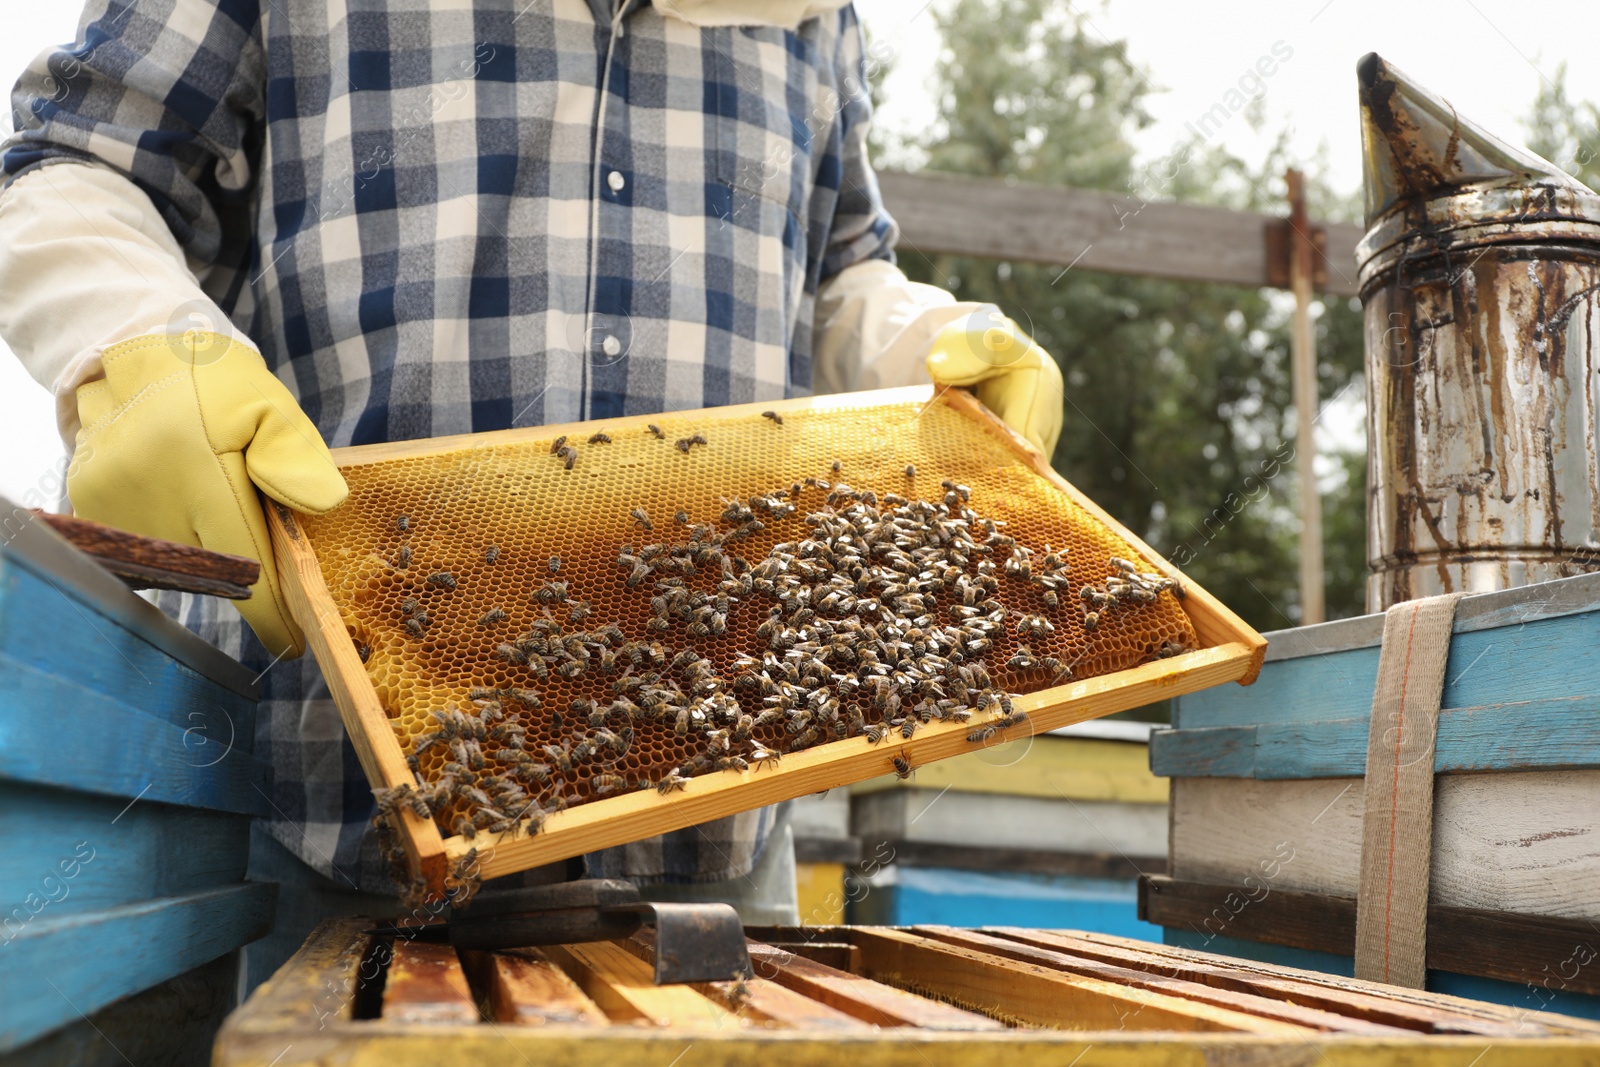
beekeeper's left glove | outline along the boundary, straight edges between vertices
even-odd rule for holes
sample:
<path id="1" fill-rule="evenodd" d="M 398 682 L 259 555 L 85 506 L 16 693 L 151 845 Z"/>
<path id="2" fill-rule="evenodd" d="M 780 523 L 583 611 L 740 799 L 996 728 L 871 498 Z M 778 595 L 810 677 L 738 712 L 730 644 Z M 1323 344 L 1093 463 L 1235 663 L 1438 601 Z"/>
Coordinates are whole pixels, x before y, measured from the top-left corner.
<path id="1" fill-rule="evenodd" d="M 935 384 L 969 387 L 984 405 L 1041 451 L 1048 461 L 1060 435 L 1063 420 L 1064 386 L 1061 372 L 1054 359 L 998 310 L 988 306 L 942 327 L 927 357 L 927 369 Z"/>
<path id="2" fill-rule="evenodd" d="M 304 651 L 303 636 L 291 618 L 281 593 L 257 488 L 295 510 L 318 515 L 341 504 L 349 490 L 316 428 L 256 351 L 223 335 L 193 330 L 184 334 L 144 336 L 112 346 L 102 354 L 104 377 L 76 389 L 80 428 L 66 486 L 76 514 L 133 532 L 258 559 L 263 571 L 250 599 L 234 602 L 272 656 L 294 657 Z"/>

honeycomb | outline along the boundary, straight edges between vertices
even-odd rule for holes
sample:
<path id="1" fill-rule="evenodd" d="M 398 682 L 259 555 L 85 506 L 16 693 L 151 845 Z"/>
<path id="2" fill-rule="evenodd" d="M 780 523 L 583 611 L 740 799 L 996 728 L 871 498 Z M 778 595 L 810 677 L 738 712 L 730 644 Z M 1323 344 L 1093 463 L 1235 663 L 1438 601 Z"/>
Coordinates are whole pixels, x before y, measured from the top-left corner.
<path id="1" fill-rule="evenodd" d="M 721 546 L 735 571 L 758 567 L 778 545 L 793 546 L 813 533 L 806 516 L 827 512 L 830 493 L 872 491 L 886 513 L 892 496 L 975 512 L 1041 559 L 1057 552 L 1065 581 L 1051 609 L 1045 588 L 1005 567 L 1007 549 L 969 560 L 965 573 L 992 572 L 1006 619 L 980 658 L 996 690 L 1017 694 L 1124 669 L 1197 645 L 1196 635 L 1172 588 L 1101 608 L 1081 586 L 1102 590 L 1128 577 L 1113 558 L 1139 560 L 1132 548 L 1022 462 L 995 430 L 944 404 L 893 403 L 784 412 L 779 418 L 715 411 L 657 416 L 654 431 L 630 419 L 589 425 L 569 439 L 524 440 L 346 466 L 349 500 L 331 514 L 301 517 L 336 605 L 421 785 L 436 781 L 453 757 L 446 745 L 424 743 L 451 708 L 473 713 L 473 690 L 496 690 L 503 721 L 524 730 L 523 750 L 550 768 L 550 781 L 528 786 L 542 809 L 580 804 L 623 789 L 647 788 L 682 767 L 694 774 L 714 769 L 712 744 L 697 728 L 679 734 L 676 719 L 605 720 L 611 744 L 603 744 L 575 700 L 607 707 L 617 697 L 616 680 L 651 668 L 630 667 L 625 654 L 606 670 L 532 672 L 505 649 L 538 627 L 591 635 L 612 624 L 633 650 L 655 641 L 663 658 L 688 649 L 708 661 L 723 693 L 753 718 L 764 709 L 763 690 L 734 684 L 769 647 L 758 631 L 778 601 L 758 590 L 736 598 L 712 634 L 677 615 L 656 623 L 659 570 L 632 587 L 624 551 L 637 558 L 647 544 L 688 543 L 699 525 L 726 537 L 737 525 L 721 519 L 732 502 L 774 493 L 797 506 L 790 517 L 761 513 L 764 529 Z M 795 732 L 781 721 L 750 730 L 743 751 L 784 751 L 833 739 L 828 730 Z M 889 717 L 871 695 L 841 690 L 834 693 L 856 732 Z M 470 804 L 461 799 L 432 809 L 444 833 L 461 832 Z M 485 741 L 485 772 L 512 778 L 511 750 Z M 711 595 L 727 575 L 711 565 L 683 578 L 684 587 Z M 959 598 L 947 588 L 922 610 L 946 626 Z M 569 769 L 544 754 L 546 744 L 579 754 Z M 533 595 L 553 582 L 565 583 L 565 601 Z M 539 707 L 526 707 L 505 693 L 532 690 Z M 568 613 L 580 602 L 590 614 L 574 623 Z M 837 624 L 844 613 L 823 608 L 817 614 Z M 857 505 L 835 496 L 838 512 Z"/>

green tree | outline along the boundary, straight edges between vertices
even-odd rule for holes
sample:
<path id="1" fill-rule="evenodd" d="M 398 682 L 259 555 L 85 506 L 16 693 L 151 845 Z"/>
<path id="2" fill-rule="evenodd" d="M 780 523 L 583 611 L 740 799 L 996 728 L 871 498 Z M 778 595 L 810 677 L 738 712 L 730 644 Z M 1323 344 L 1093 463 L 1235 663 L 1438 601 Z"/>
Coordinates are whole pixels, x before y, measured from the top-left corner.
<path id="1" fill-rule="evenodd" d="M 1066 384 L 1064 432 L 1052 462 L 1065 476 L 1263 631 L 1292 625 L 1298 617 L 1298 579 L 1288 326 L 1290 302 L 1265 290 L 1162 281 L 1062 268 L 1078 250 L 1064 248 L 1062 267 L 901 252 L 902 265 L 912 277 L 949 287 L 964 299 L 992 302 L 1014 318 L 1059 360 Z M 1123 43 L 1101 40 L 1083 16 L 1049 0 L 959 0 L 938 14 L 944 45 L 938 68 L 940 121 L 921 147 L 932 170 L 1282 211 L 1280 175 L 1289 161 L 1282 143 L 1256 168 L 1214 146 L 1194 145 L 1185 166 L 1138 171 L 1129 136 L 1149 121 L 1143 102 L 1152 90 L 1150 78 L 1129 60 Z M 1364 480 L 1346 477 L 1327 500 L 1330 617 L 1364 611 Z M 1322 397 L 1350 388 L 1358 398 L 1362 356 L 1359 310 L 1348 300 L 1327 300 L 1317 321 Z M 1351 201 L 1314 184 L 1316 210 L 1349 212 Z M 1124 225 L 1141 225 L 1136 211 Z M 1336 456 L 1344 473 L 1355 467 Z"/>
<path id="2" fill-rule="evenodd" d="M 1554 163 L 1593 189 L 1600 188 L 1600 111 L 1592 102 L 1575 102 L 1570 99 L 1566 85 L 1567 64 L 1561 63 L 1553 81 L 1542 80 L 1530 115 L 1524 124 L 1529 136 L 1528 146 L 1535 152 Z"/>

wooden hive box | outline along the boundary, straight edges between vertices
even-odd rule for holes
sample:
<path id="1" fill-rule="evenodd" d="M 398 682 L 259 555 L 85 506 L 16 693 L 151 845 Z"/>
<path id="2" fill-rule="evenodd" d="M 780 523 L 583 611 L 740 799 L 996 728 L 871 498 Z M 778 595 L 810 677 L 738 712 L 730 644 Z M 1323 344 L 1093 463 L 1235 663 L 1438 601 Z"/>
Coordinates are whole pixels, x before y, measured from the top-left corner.
<path id="1" fill-rule="evenodd" d="M 374 788 L 417 784 L 406 758 L 442 708 L 464 705 L 473 686 L 527 686 L 495 657 L 497 634 L 558 621 L 529 596 L 549 556 L 575 599 L 594 606 L 593 625 L 618 622 L 630 640 L 651 640 L 650 589 L 637 593 L 616 568 L 620 545 L 714 519 L 730 497 L 787 491 L 806 509 L 822 507 L 826 486 L 800 486 L 804 478 L 853 479 L 857 489 L 937 500 L 949 478 L 969 486 L 972 509 L 998 520 L 1038 554 L 1054 543 L 1068 563 L 1073 585 L 1062 590 L 1055 632 L 1033 642 L 1039 653 L 1053 652 L 1077 680 L 1051 685 L 1063 672 L 998 668 L 1022 642 L 1008 630 L 997 635 L 991 667 L 1027 718 L 976 743 L 968 738 L 984 722 L 933 722 L 881 746 L 859 735 L 787 753 L 779 764 L 699 774 L 667 796 L 647 787 L 672 764 L 659 753 L 679 746 L 669 723 L 646 723 L 606 776 L 573 772 L 560 784 L 574 804 L 545 818 L 537 834 L 523 826 L 469 835 L 403 808 L 401 832 L 413 866 L 437 893 L 450 872 L 469 866 L 482 878 L 501 875 L 882 774 L 897 757 L 914 766 L 1204 687 L 1254 678 L 1262 650 L 1261 637 L 1054 473 L 1044 458 L 962 391 L 927 387 L 656 416 L 624 419 L 340 450 L 335 457 L 353 487 L 350 501 L 327 517 L 311 518 L 273 509 L 274 541 L 289 600 L 321 665 Z M 1098 628 L 1085 624 L 1077 585 L 1104 582 L 1115 556 L 1180 583 L 1151 602 L 1109 611 Z M 519 719 L 565 747 L 575 741 L 574 727 L 541 725 L 572 698 L 607 700 L 604 677 L 567 683 L 549 671 L 538 680 L 547 708 Z M 758 653 L 758 612 L 728 613 L 727 636 L 713 640 L 721 669 L 743 652 Z M 758 562 L 779 537 L 805 538 L 804 509 L 750 538 L 746 552 Z M 582 449 L 571 465 L 553 453 L 562 438 Z M 1188 650 L 1165 659 L 1163 636 Z M 409 621 L 418 607 L 429 619 L 426 629 Z M 425 755 L 424 780 L 443 755 Z M 1022 593 L 1049 604 L 1027 580 Z M 674 527 L 672 510 L 683 509 L 685 526 Z M 745 710 L 760 711 L 759 692 Z"/>
<path id="2" fill-rule="evenodd" d="M 899 925 L 934 922 L 978 927 L 1002 915 L 1013 924 L 1043 927 L 1070 924 L 1079 929 L 1146 939 L 1160 937 L 1160 930 L 1137 919 L 1137 876 L 1165 873 L 1167 844 L 1167 781 L 1151 774 L 1146 750 L 1150 723 L 1097 719 L 923 767 L 908 781 L 889 776 L 851 786 L 854 828 L 866 866 L 860 870 L 848 896 L 857 901 L 849 917 L 852 923 Z"/>
<path id="3" fill-rule="evenodd" d="M 1457 608 L 1438 725 L 1427 950 L 1430 988 L 1600 1017 L 1600 693 L 1600 574 L 1464 598 Z M 1189 694 L 1175 702 L 1174 728 L 1151 736 L 1151 770 L 1173 778 L 1169 877 L 1145 882 L 1143 908 L 1149 920 L 1166 926 L 1168 942 L 1351 973 L 1368 729 L 1384 618 L 1365 617 L 1273 633 L 1259 681 L 1248 690 Z"/>
<path id="4" fill-rule="evenodd" d="M 276 886 L 244 882 L 250 818 L 270 814 L 267 767 L 252 756 L 257 689 L 249 672 L 177 624 L 27 513 L 0 499 L 0 840 L 7 852 L 0 873 L 0 1054 L 6 1063 L 175 1062 L 202 1056 L 234 997 L 238 949 L 270 927 Z"/>
<path id="5" fill-rule="evenodd" d="M 373 942 L 360 919 L 330 921 L 229 1019 L 215 1044 L 215 1067 L 292 1067 L 297 1064 L 398 1067 L 445 1062 L 491 1067 L 560 1064 L 576 1067 L 647 1067 L 745 1064 L 970 1067 L 977 1065 L 1236 1065 L 1405 1063 L 1411 1065 L 1521 1064 L 1541 1067 L 1593 1063 L 1600 1054 L 1600 1024 L 1194 952 L 1123 938 L 1065 930 L 835 927 L 753 928 L 746 931 L 755 975 L 741 991 L 732 982 L 654 987 L 648 930 L 630 940 L 481 954 L 410 941 Z"/>

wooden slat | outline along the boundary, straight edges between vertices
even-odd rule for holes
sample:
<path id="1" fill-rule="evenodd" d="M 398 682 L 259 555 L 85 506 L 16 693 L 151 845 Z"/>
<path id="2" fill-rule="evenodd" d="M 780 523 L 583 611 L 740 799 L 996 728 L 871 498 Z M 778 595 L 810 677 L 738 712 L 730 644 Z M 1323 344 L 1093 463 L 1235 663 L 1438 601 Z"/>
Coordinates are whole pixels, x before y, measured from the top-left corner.
<path id="1" fill-rule="evenodd" d="M 33 514 L 81 551 L 91 557 L 134 588 L 163 588 L 239 599 L 251 596 L 250 587 L 259 579 L 260 565 L 256 560 L 156 538 L 142 536 L 75 516 L 51 514 L 35 510 Z"/>
<path id="2" fill-rule="evenodd" d="M 1577 695 L 1600 694 L 1600 657 L 1584 655 L 1600 638 L 1600 610 L 1532 621 L 1516 627 L 1514 635 L 1494 629 L 1456 630 L 1441 699 L 1443 708 L 1477 708 L 1533 701 L 1570 699 Z M 1275 662 L 1257 684 L 1244 691 L 1216 691 L 1185 695 L 1179 705 L 1176 725 L 1185 728 L 1216 726 L 1249 726 L 1268 722 L 1317 721 L 1370 716 L 1379 652 L 1372 646 Z"/>
<path id="3" fill-rule="evenodd" d="M 270 925 L 276 885 L 249 883 L 52 919 L 46 906 L 13 938 L 0 947 L 0 1053 L 7 1052 L 39 1035 L 94 1011 L 121 997 L 143 990 L 228 952 L 264 934 Z"/>
<path id="4" fill-rule="evenodd" d="M 1349 956 L 1354 954 L 1356 897 L 1273 890 L 1257 900 L 1245 901 L 1237 886 L 1153 877 L 1140 879 L 1140 917 L 1153 923 Z M 1574 966 L 1572 975 L 1551 978 L 1550 967 L 1573 962 L 1575 946 L 1583 959 L 1582 946 L 1594 939 L 1594 926 L 1589 922 L 1435 905 L 1428 907 L 1426 960 L 1429 968 L 1537 985 L 1541 980 L 1556 980 L 1562 990 L 1600 995 L 1600 977 L 1583 965 Z M 1240 901 L 1236 911 L 1226 901 Z"/>
<path id="5" fill-rule="evenodd" d="M 951 945 L 932 938 L 895 929 L 854 928 L 851 938 L 861 951 L 863 971 L 876 979 L 934 995 L 1029 1025 L 1071 1029 L 1212 1031 L 1311 1036 L 1317 1032 L 1310 1029 L 1150 991 L 1007 959 L 992 954 Z"/>
<path id="6" fill-rule="evenodd" d="M 835 941 L 810 943 L 806 942 L 798 943 L 774 941 L 767 943 L 768 947 L 778 950 L 780 954 L 785 953 L 852 975 L 859 966 L 859 954 L 853 945 Z"/>
<path id="7" fill-rule="evenodd" d="M 1600 769 L 1447 775 L 1437 778 L 1431 892 L 1433 904 L 1600 921 L 1600 899 L 1592 889 L 1600 880 Z M 1357 892 L 1363 797 L 1358 779 L 1281 780 L 1190 778 L 1174 780 L 1169 873 L 1180 879 L 1238 886 L 1248 877 L 1260 884 L 1264 862 L 1273 868 L 1270 887 L 1354 897 Z"/>
<path id="8" fill-rule="evenodd" d="M 136 631 L 95 611 L 99 605 L 82 603 L 71 588 L 51 574 L 15 565 L 7 547 L 0 548 L 0 655 L 118 702 L 130 711 L 191 732 L 190 737 L 226 745 L 230 737 L 253 739 L 257 693 L 249 683 L 253 672 L 245 673 L 241 686 L 222 685 L 175 658 L 169 650 L 151 643 L 146 634 L 176 624 L 105 574 L 99 576 L 117 586 L 121 594 L 160 616 Z M 210 646 L 204 646 L 227 664 L 226 674 L 245 669 Z M 182 651 L 189 643 L 174 637 L 171 643 Z"/>
<path id="9" fill-rule="evenodd" d="M 161 612 L 156 606 L 132 593 L 127 586 L 71 546 L 45 524 L 35 521 L 30 513 L 0 498 L 0 631 L 5 630 L 14 574 L 25 571 L 47 595 L 16 600 L 21 609 L 13 619 L 48 629 L 52 611 L 78 619 L 77 626 L 101 638 L 96 647 L 117 660 L 111 671 L 123 670 L 124 657 L 150 656 L 156 663 L 165 663 L 175 677 L 212 683 L 253 704 L 260 694 L 254 673 Z M 57 640 L 72 635 L 73 629 L 62 627 L 55 636 Z M 140 669 L 156 685 L 162 685 L 141 662 Z M 93 660 L 84 661 L 85 675 L 92 674 Z"/>
<path id="10" fill-rule="evenodd" d="M 1111 944 L 1071 932 L 1002 927 L 985 931 L 1023 943 L 1067 951 L 1080 956 L 1216 987 L 1256 995 L 1390 1027 L 1433 1033 L 1460 1033 L 1504 1035 L 1520 1031 L 1501 1023 L 1486 1023 L 1483 1019 L 1435 1007 L 1411 1004 L 1388 997 L 1362 983 L 1363 988 L 1341 988 L 1302 981 L 1264 969 L 1251 970 L 1226 957 L 1214 956 L 1204 962 L 1191 956 L 1173 954 L 1159 945 L 1134 942 Z"/>
<path id="11" fill-rule="evenodd" d="M 743 1018 L 783 1028 L 849 1031 L 865 1031 L 873 1029 L 855 1018 L 828 1005 L 806 997 L 757 974 L 741 983 L 730 981 L 695 983 L 690 988 Z M 644 927 L 621 944 L 647 964 L 654 965 L 656 944 L 655 929 Z"/>
<path id="12" fill-rule="evenodd" d="M 1134 948 L 1167 958 L 1196 962 L 1207 966 L 1220 962 L 1242 970 L 1279 977 L 1341 993 L 1365 992 L 1400 1005 L 1436 1010 L 1479 1019 L 1502 1028 L 1491 1032 L 1503 1035 L 1537 1036 L 1549 1033 L 1600 1036 L 1600 1021 L 1572 1017 L 1444 994 L 1361 981 L 1355 978 L 1279 964 L 1270 964 L 1233 956 L 1222 956 L 1192 948 L 1149 942 L 1094 932 L 1074 931 L 1076 937 L 1118 948 Z"/>
<path id="13" fill-rule="evenodd" d="M 914 1027 L 925 1030 L 1004 1030 L 1003 1024 L 987 1017 L 840 970 L 799 954 L 800 946 L 774 946 L 755 941 L 748 942 L 755 974 L 873 1025 L 887 1027 Z"/>
<path id="14" fill-rule="evenodd" d="M 208 749 L 194 743 L 197 736 L 158 717 L 141 714 L 132 706 L 0 653 L 0 755 L 0 779 L 36 783 L 85 792 L 261 816 L 271 814 L 265 790 L 271 776 L 268 767 L 247 752 L 252 738 L 241 738 L 239 747 L 226 748 L 219 742 Z"/>
<path id="15" fill-rule="evenodd" d="M 460 954 L 463 967 L 486 1010 L 486 1015 L 494 1021 L 533 1026 L 555 1024 L 606 1025 L 609 1019 L 563 970 L 535 947 L 493 952 L 463 950 Z"/>
<path id="16" fill-rule="evenodd" d="M 927 254 L 945 253 L 1057 265 L 1134 275 L 1251 286 L 1268 286 L 1265 227 L 1279 218 L 1265 214 L 1211 206 L 1145 200 L 1141 197 L 926 172 L 878 172 L 885 203 L 901 228 L 901 247 Z M 1355 248 L 1365 230 L 1358 225 L 1315 222 L 1327 229 L 1326 291 L 1341 296 L 1357 295 Z"/>
<path id="17" fill-rule="evenodd" d="M 1298 1005 L 1249 992 L 1219 988 L 1177 977 L 1124 966 L 1070 951 L 1062 946 L 1044 946 L 1011 940 L 985 932 L 962 930 L 949 927 L 917 926 L 915 932 L 940 939 L 948 943 L 1012 959 L 1152 991 L 1326 1032 L 1392 1036 L 1401 1033 L 1400 1028 L 1350 1017 L 1318 1008 Z"/>
<path id="18" fill-rule="evenodd" d="M 30 919 L 30 908 L 39 908 L 38 917 L 49 918 L 133 904 L 154 898 L 172 897 L 242 881 L 246 869 L 249 817 L 142 802 L 131 805 L 123 798 L 49 791 L 48 801 L 35 786 L 0 781 L 0 839 L 9 857 L 0 864 L 0 944 Z M 4 948 L 0 946 L 0 968 L 4 962 Z"/>
<path id="19" fill-rule="evenodd" d="M 416 779 L 405 761 L 404 753 L 327 589 L 315 553 L 303 536 L 293 513 L 273 501 L 265 508 L 285 602 L 315 655 L 365 775 L 375 789 L 415 784 Z M 447 867 L 442 838 L 434 819 L 418 817 L 407 805 L 396 811 L 400 834 L 414 867 L 436 896 L 442 895 Z M 470 850 L 470 844 L 459 851 L 462 856 Z"/>
<path id="20" fill-rule="evenodd" d="M 1150 768 L 1156 775 L 1242 777 L 1263 779 L 1361 777 L 1365 772 L 1368 716 L 1312 721 L 1264 722 L 1254 726 L 1216 727 L 1154 731 L 1149 748 Z M 1479 707 L 1442 709 L 1438 720 L 1435 754 L 1435 773 L 1568 768 L 1600 766 L 1600 695 L 1537 699 Z"/>
<path id="21" fill-rule="evenodd" d="M 480 1016 L 455 948 L 451 946 L 397 938 L 394 943 L 383 993 L 382 1018 L 395 1023 L 426 1024 L 476 1023 Z"/>
<path id="22" fill-rule="evenodd" d="M 721 1028 L 736 1029 L 745 1023 L 738 1016 L 702 994 L 682 985 L 655 986 L 652 966 L 615 942 L 590 943 L 547 947 L 546 954 L 569 974 L 612 1021 L 638 1021 L 652 1026 L 688 1029 Z"/>

